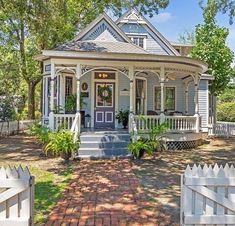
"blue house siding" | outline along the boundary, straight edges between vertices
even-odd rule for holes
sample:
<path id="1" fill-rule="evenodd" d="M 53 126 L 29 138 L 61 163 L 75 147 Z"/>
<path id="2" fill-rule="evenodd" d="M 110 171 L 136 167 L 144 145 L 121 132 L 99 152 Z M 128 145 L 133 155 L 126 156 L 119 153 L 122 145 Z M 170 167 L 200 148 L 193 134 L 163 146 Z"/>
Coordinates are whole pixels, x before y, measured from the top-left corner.
<path id="1" fill-rule="evenodd" d="M 123 24 L 121 27 L 122 31 L 126 33 L 128 35 L 142 35 L 146 37 L 146 51 L 147 51 L 154 54 L 169 55 L 172 53 L 168 50 L 167 51 L 167 47 L 163 47 L 164 45 L 157 37 L 153 37 L 156 36 L 145 26 L 147 25 L 133 24 L 129 23 L 131 24 Z"/>
<path id="2" fill-rule="evenodd" d="M 87 97 L 83 98 L 83 99 L 86 104 L 83 108 L 82 110 L 85 110 L 85 114 L 90 114 L 91 116 L 91 103 L 92 105 L 91 98 L 92 100 L 91 93 L 91 73 L 89 73 L 85 75 L 81 78 L 81 84 L 85 82 L 88 84 L 88 89 L 89 90 L 85 91 L 89 93 L 89 97 Z"/>

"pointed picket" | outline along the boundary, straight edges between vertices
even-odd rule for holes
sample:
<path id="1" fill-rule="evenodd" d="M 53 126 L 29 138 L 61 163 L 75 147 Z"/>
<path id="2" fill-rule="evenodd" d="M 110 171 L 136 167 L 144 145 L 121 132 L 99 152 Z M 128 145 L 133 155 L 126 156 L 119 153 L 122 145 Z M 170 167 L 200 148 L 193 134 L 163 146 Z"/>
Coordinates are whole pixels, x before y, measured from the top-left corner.
<path id="1" fill-rule="evenodd" d="M 9 209 L 8 213 L 10 218 L 17 218 L 18 216 L 19 205 L 18 204 L 18 194 L 14 196 L 8 200 L 8 205 Z M 12 168 L 8 167 L 7 170 L 7 174 L 9 179 L 18 179 L 19 177 L 18 173 L 15 167 Z"/>
<path id="2" fill-rule="evenodd" d="M 192 174 L 191 168 L 188 164 L 184 173 L 184 175 L 189 177 L 193 175 Z"/>
<path id="3" fill-rule="evenodd" d="M 6 201 L 5 201 L 1 203 L 0 204 L 0 219 L 5 219 L 6 217 L 7 212 L 6 211 L 7 207 L 6 205 Z M 6 173 L 6 169 L 3 167 L 1 167 L 0 172 L 0 180 L 6 180 L 7 176 Z M 6 190 L 5 188 L 1 188 L 1 184 L 0 187 L 0 195 L 1 197 L 1 193 L 5 191 Z"/>
<path id="4" fill-rule="evenodd" d="M 235 177 L 235 169 L 233 165 L 231 165 L 229 171 L 228 177 Z"/>
<path id="5" fill-rule="evenodd" d="M 199 164 L 197 171 L 197 175 L 200 177 L 204 177 L 204 172 L 201 166 Z"/>
<path id="6" fill-rule="evenodd" d="M 215 175 L 211 165 L 208 167 L 208 169 L 206 175 L 206 177 L 215 177 Z"/>
<path id="7" fill-rule="evenodd" d="M 19 216 L 25 218 L 29 218 L 30 216 L 30 188 L 29 186 L 26 190 L 19 194 L 19 206 L 20 204 L 19 212 Z M 25 182 L 29 182 L 30 178 L 30 173 L 27 167 L 24 170 L 21 165 L 18 168 L 19 178 L 25 181 Z"/>
<path id="8" fill-rule="evenodd" d="M 219 167 L 217 163 L 216 163 L 213 168 L 214 174 L 217 175 L 219 170 Z"/>
<path id="9" fill-rule="evenodd" d="M 225 170 L 221 165 L 219 169 L 219 170 L 216 176 L 219 177 L 225 178 L 226 174 L 225 176 Z"/>
<path id="10" fill-rule="evenodd" d="M 194 164 L 192 168 L 192 176 L 199 176 L 197 174 L 198 172 L 198 168 L 196 164 Z"/>

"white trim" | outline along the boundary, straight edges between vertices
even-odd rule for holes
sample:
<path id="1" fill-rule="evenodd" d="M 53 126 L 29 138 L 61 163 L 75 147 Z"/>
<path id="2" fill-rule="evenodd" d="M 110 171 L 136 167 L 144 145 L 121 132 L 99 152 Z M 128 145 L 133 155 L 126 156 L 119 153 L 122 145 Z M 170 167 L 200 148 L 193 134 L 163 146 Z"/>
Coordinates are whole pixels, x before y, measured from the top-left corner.
<path id="1" fill-rule="evenodd" d="M 97 103 L 98 98 L 97 97 L 95 98 L 96 100 L 95 107 L 109 108 L 113 108 L 114 107 L 113 102 L 114 104 L 114 100 L 116 93 L 114 94 L 112 91 L 112 105 L 110 106 L 98 106 L 98 101 Z M 108 83 L 110 82 L 104 82 L 106 86 L 107 85 L 111 85 L 113 89 L 114 87 L 115 89 L 115 82 L 113 85 L 113 82 Z M 103 84 L 102 83 L 102 82 L 99 84 L 97 84 L 97 81 L 95 80 L 96 85 L 95 90 L 96 88 L 96 92 L 95 92 L 97 96 L 98 91 L 97 86 L 98 85 Z M 105 100 L 104 102 L 106 102 Z"/>
<path id="2" fill-rule="evenodd" d="M 119 82 L 118 77 L 118 71 L 115 71 L 111 73 L 115 73 L 115 79 L 95 79 L 95 72 L 103 72 L 110 73 L 110 71 L 100 70 L 101 71 L 96 71 L 92 70 L 91 73 L 91 113 L 90 111 L 91 117 L 91 125 L 94 129 L 95 123 L 95 119 L 94 115 L 95 109 L 95 89 L 95 83 L 97 82 L 101 82 L 114 83 L 115 91 L 115 95 L 114 99 L 115 103 L 114 110 L 115 111 L 114 113 L 118 111 L 119 100 L 118 95 Z M 114 125 L 115 123 L 115 128 L 119 127 L 118 126 L 117 120 L 115 118 Z M 121 74 L 125 75 L 124 73 Z"/>
<path id="3" fill-rule="evenodd" d="M 114 122 L 113 119 L 113 115 L 114 117 L 113 111 L 105 111 L 105 123 L 113 123 Z M 107 118 L 107 114 L 110 114 L 111 112 L 112 118 L 111 116 L 111 121 L 107 120 L 108 116 Z"/>
<path id="4" fill-rule="evenodd" d="M 145 51 L 146 49 L 146 44 L 147 34 L 144 35 L 136 33 L 131 33 L 129 34 L 130 33 L 127 34 L 129 38 L 130 38 L 134 45 L 137 45 L 139 47 L 144 49 Z M 143 38 L 143 46 L 142 48 L 139 44 L 139 38 Z M 138 44 L 139 45 L 135 44 L 133 40 L 134 38 L 138 38 Z"/>
<path id="5" fill-rule="evenodd" d="M 167 84 L 165 81 L 164 86 L 164 94 L 165 92 L 165 88 L 175 88 L 175 109 L 173 110 L 168 110 L 171 111 L 176 111 L 178 110 L 177 101 L 177 85 L 173 85 Z M 155 105 L 155 87 L 161 88 L 160 84 L 158 85 L 153 85 L 153 111 L 158 111 L 158 112 L 162 111 L 160 109 L 156 110 Z M 164 108 L 165 110 L 165 105 Z M 166 98 L 166 95 L 165 96 Z"/>
<path id="6" fill-rule="evenodd" d="M 104 123 L 104 112 L 102 111 L 96 111 L 96 122 L 99 123 Z M 102 115 L 102 121 L 98 121 L 97 118 L 98 118 L 97 115 L 101 113 Z"/>
<path id="7" fill-rule="evenodd" d="M 147 115 L 147 107 L 148 97 L 147 93 L 148 85 L 148 79 L 144 77 L 136 76 L 135 75 L 134 82 L 134 111 L 136 114 L 136 81 L 137 79 L 142 80 L 144 80 L 146 84 L 144 85 L 146 86 L 145 89 L 145 115 Z"/>

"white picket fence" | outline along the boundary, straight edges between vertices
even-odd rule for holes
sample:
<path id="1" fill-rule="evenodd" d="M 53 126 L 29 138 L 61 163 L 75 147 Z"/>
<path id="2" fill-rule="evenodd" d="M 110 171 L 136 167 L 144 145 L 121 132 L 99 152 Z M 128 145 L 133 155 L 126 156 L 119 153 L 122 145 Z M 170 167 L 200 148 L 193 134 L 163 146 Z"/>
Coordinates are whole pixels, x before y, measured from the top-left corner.
<path id="1" fill-rule="evenodd" d="M 212 125 L 209 129 L 209 134 L 210 136 L 223 137 L 230 137 L 235 135 L 235 123 L 231 122 L 217 122 L 216 124 Z"/>
<path id="2" fill-rule="evenodd" d="M 20 165 L 19 169 L 7 167 L 7 168 L 2 167 L 0 170 L 0 226 L 29 226 L 33 225 L 33 217 L 34 195 L 34 177 L 30 175 L 28 168 L 23 169 Z"/>
<path id="3" fill-rule="evenodd" d="M 4 136 L 13 134 L 18 132 L 21 131 L 28 130 L 26 129 L 30 128 L 28 127 L 39 120 L 24 120 L 22 121 L 12 121 L 0 122 L 0 136 Z"/>
<path id="4" fill-rule="evenodd" d="M 181 225 L 184 226 L 204 226 L 202 225 L 211 226 L 235 226 L 235 170 L 233 165 L 229 166 L 227 163 L 224 167 L 216 165 L 214 167 L 205 165 L 204 167 L 194 165 L 193 167 L 187 166 L 187 167 L 184 173 L 181 177 Z"/>

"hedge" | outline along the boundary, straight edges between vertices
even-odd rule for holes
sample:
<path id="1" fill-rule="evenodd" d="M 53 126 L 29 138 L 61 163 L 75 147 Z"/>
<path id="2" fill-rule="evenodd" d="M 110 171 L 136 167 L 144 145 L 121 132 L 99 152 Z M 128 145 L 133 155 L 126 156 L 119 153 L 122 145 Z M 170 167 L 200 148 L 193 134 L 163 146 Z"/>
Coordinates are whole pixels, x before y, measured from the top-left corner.
<path id="1" fill-rule="evenodd" d="M 230 102 L 220 103 L 217 105 L 217 121 L 234 122 L 235 122 L 235 100 L 234 102 Z"/>

